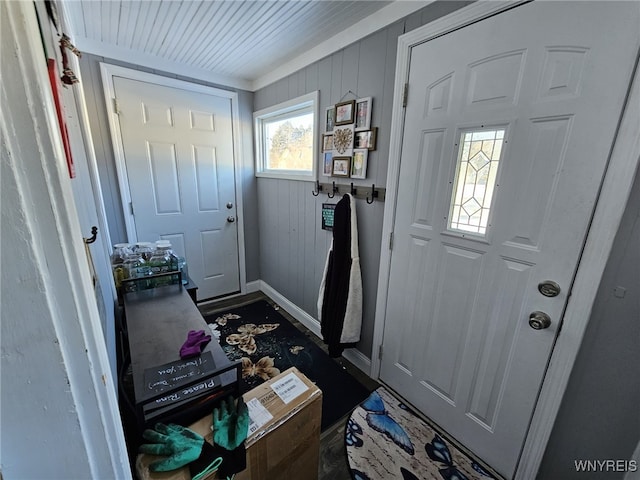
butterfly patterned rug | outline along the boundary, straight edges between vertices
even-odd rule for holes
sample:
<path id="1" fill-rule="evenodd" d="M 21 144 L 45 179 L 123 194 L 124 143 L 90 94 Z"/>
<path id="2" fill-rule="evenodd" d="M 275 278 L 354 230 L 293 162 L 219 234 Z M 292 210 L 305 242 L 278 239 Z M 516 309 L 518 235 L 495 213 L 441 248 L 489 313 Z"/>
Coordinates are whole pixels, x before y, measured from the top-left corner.
<path id="1" fill-rule="evenodd" d="M 318 386 L 323 393 L 321 430 L 324 430 L 349 413 L 355 406 L 369 395 L 370 391 L 361 384 L 340 365 L 326 354 L 321 348 L 280 314 L 278 306 L 273 306 L 263 299 L 249 304 L 210 314 L 204 317 L 213 333 L 218 339 L 228 358 L 242 361 L 242 374 L 241 389 L 243 393 L 276 376 L 293 365 Z"/>
<path id="2" fill-rule="evenodd" d="M 423 480 L 427 479 L 442 480 L 477 480 L 498 479 L 476 461 L 463 453 L 444 439 L 382 386 L 375 391 L 353 411 L 348 421 L 345 432 L 345 441 L 350 470 L 354 480 Z"/>

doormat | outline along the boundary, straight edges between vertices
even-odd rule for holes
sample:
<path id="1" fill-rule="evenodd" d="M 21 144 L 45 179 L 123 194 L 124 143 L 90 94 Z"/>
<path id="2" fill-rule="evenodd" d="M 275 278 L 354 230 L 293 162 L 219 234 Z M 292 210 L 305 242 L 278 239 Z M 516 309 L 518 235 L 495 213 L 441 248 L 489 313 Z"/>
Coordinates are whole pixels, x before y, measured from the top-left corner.
<path id="1" fill-rule="evenodd" d="M 444 439 L 405 405 L 391 394 L 383 387 L 379 387 L 351 413 L 345 431 L 345 441 L 350 471 L 355 480 L 385 480 L 389 479 L 410 480 L 433 479 L 456 480 L 483 480 L 499 478 L 486 470 L 480 463 L 466 455 Z"/>
<path id="2" fill-rule="evenodd" d="M 204 317 L 229 359 L 242 361 L 242 370 L 241 393 L 246 392 L 293 366 L 297 368 L 323 391 L 321 427 L 322 431 L 350 412 L 356 405 L 367 397 L 370 392 L 312 341 L 308 338 L 264 299 L 255 302 L 208 315 Z"/>

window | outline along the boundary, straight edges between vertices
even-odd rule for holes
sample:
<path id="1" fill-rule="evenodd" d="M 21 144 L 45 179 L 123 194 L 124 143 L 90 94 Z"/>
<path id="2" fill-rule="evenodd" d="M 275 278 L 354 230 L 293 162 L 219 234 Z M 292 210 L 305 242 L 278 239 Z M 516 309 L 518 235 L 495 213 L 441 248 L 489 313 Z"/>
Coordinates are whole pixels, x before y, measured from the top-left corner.
<path id="1" fill-rule="evenodd" d="M 480 130 L 463 132 L 461 136 L 453 196 L 451 200 L 449 229 L 485 235 L 487 230 L 492 198 L 496 184 L 498 166 L 500 160 L 505 133 L 505 128 L 494 130 Z"/>
<path id="2" fill-rule="evenodd" d="M 262 110 L 254 112 L 254 131 L 256 146 L 256 176 L 297 180 L 303 180 L 314 181 L 316 177 L 316 153 L 319 149 L 317 132 L 318 118 L 318 92 L 314 92 Z"/>

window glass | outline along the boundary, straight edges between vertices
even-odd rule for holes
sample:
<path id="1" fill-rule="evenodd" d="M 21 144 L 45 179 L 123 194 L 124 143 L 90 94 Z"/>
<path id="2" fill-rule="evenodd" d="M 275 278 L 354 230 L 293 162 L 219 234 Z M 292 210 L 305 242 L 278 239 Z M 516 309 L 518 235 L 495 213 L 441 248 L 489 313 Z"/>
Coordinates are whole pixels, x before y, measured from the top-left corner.
<path id="1" fill-rule="evenodd" d="M 488 225 L 490 211 L 505 134 L 505 129 L 465 131 L 461 135 L 454 187 L 450 206 L 449 229 L 485 235 Z"/>

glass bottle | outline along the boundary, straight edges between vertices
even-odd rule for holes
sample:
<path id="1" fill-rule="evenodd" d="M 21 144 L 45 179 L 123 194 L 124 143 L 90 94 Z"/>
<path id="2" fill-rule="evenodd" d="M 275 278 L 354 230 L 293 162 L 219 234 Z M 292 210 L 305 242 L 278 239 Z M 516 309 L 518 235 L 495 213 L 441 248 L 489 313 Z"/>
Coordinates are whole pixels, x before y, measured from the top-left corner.
<path id="1" fill-rule="evenodd" d="M 148 272 L 149 268 L 147 263 L 143 259 L 141 254 L 135 251 L 130 251 L 126 257 L 123 264 L 126 278 L 129 279 L 143 279 L 148 276 Z M 147 281 L 142 281 L 140 282 L 131 282 L 127 284 L 127 291 L 135 291 L 148 288 Z"/>
<path id="2" fill-rule="evenodd" d="M 150 273 L 153 275 L 161 274 L 170 271 L 170 258 L 168 254 L 168 247 L 159 241 L 160 242 L 156 242 L 156 246 L 155 250 L 151 256 L 148 263 L 150 269 Z"/>
<path id="3" fill-rule="evenodd" d="M 136 244 L 135 251 L 141 255 L 145 262 L 148 262 L 153 254 L 155 249 L 155 245 L 151 242 L 137 242 Z"/>
<path id="4" fill-rule="evenodd" d="M 173 250 L 171 242 L 168 240 L 160 240 L 156 242 L 156 248 L 164 251 L 168 259 L 168 263 L 169 267 L 168 271 L 178 271 L 179 267 L 178 266 L 178 257 Z"/>
<path id="5" fill-rule="evenodd" d="M 110 259 L 114 280 L 116 287 L 120 287 L 123 279 L 127 278 L 125 274 L 124 262 L 128 253 L 130 250 L 130 245 L 127 243 L 120 243 L 114 245 L 114 249 L 110 257 Z"/>

